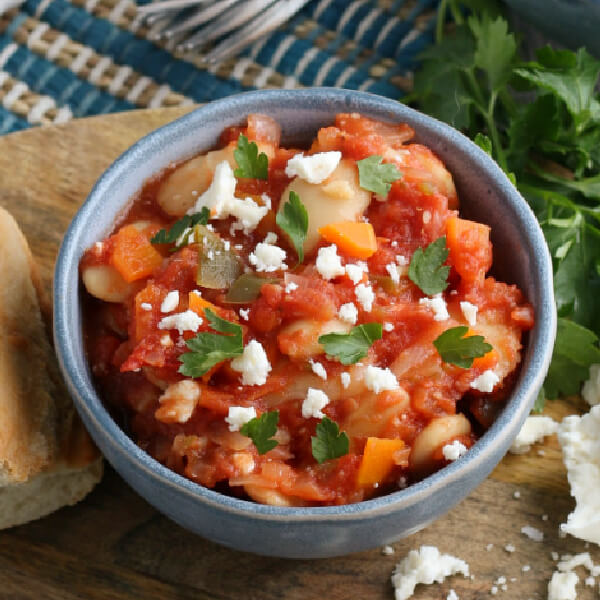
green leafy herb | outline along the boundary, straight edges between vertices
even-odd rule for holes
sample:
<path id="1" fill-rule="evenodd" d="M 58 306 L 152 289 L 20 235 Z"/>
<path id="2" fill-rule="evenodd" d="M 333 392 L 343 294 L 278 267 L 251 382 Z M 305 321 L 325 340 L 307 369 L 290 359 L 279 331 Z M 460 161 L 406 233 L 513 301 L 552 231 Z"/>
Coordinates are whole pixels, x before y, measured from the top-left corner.
<path id="1" fill-rule="evenodd" d="M 418 248 L 414 253 L 409 266 L 409 277 L 426 295 L 434 295 L 440 293 L 445 290 L 448 285 L 447 280 L 450 269 L 450 266 L 442 266 L 448 256 L 449 252 L 446 246 L 446 237 L 444 236 L 429 244 L 425 250 Z"/>
<path id="2" fill-rule="evenodd" d="M 382 157 L 378 155 L 372 155 L 370 157 L 357 161 L 359 176 L 359 184 L 363 189 L 374 192 L 380 195 L 385 196 L 389 193 L 392 183 L 403 176 L 394 164 L 382 163 Z"/>
<path id="3" fill-rule="evenodd" d="M 247 137 L 240 133 L 238 140 L 237 147 L 234 151 L 234 157 L 238 166 L 234 171 L 234 175 L 239 178 L 249 178 L 266 180 L 268 177 L 268 157 L 264 152 L 258 153 L 258 145 L 254 142 L 249 142 Z"/>
<path id="4" fill-rule="evenodd" d="M 207 207 L 203 207 L 200 213 L 196 213 L 191 215 L 186 215 L 174 223 L 169 230 L 163 229 L 159 230 L 150 240 L 152 244 L 164 244 L 177 243 L 178 248 L 188 244 L 190 237 L 193 233 L 192 229 L 197 225 L 206 225 L 210 216 L 210 212 Z M 179 240 L 186 232 L 186 230 L 189 230 L 183 239 Z"/>
<path id="5" fill-rule="evenodd" d="M 485 135 L 480 132 L 478 132 L 473 141 L 476 144 L 489 155 L 492 156 L 492 149 L 493 151 L 492 143 L 489 137 Z"/>
<path id="6" fill-rule="evenodd" d="M 214 366 L 228 359 L 241 355 L 243 351 L 243 336 L 241 326 L 222 319 L 207 307 L 204 312 L 213 330 L 226 335 L 220 335 L 207 332 L 198 333 L 195 337 L 187 340 L 186 344 L 190 351 L 179 356 L 179 360 L 182 364 L 178 371 L 186 376 L 194 378 L 200 377 L 206 373 Z"/>
<path id="7" fill-rule="evenodd" d="M 474 358 L 482 357 L 492 350 L 492 346 L 488 343 L 484 341 L 484 337 L 479 335 L 464 337 L 468 331 L 468 326 L 456 326 L 443 332 L 433 343 L 444 362 L 452 364 L 462 368 L 471 368 Z"/>
<path id="8" fill-rule="evenodd" d="M 253 273 L 244 273 L 237 278 L 232 284 L 225 298 L 224 302 L 235 304 L 247 304 L 252 302 L 259 297 L 263 284 L 268 284 L 279 283 L 279 279 L 260 277 Z"/>
<path id="9" fill-rule="evenodd" d="M 316 461 L 320 464 L 327 460 L 338 458 L 345 455 L 349 452 L 349 438 L 345 432 L 340 433 L 338 425 L 328 417 L 324 417 L 316 427 L 316 436 L 311 437 L 312 454 Z"/>
<path id="10" fill-rule="evenodd" d="M 279 417 L 279 411 L 273 411 L 264 413 L 258 417 L 252 419 L 241 427 L 240 433 L 252 439 L 253 442 L 256 447 L 259 454 L 262 455 L 276 447 L 279 443 L 274 439 L 270 439 L 276 434 Z"/>
<path id="11" fill-rule="evenodd" d="M 308 230 L 308 214 L 298 195 L 294 191 L 290 191 L 289 196 L 289 201 L 284 204 L 283 209 L 278 212 L 276 218 L 276 223 L 289 237 L 297 252 L 300 264 L 304 258 L 304 244 Z"/>
<path id="12" fill-rule="evenodd" d="M 368 350 L 374 342 L 382 337 L 382 325 L 379 323 L 368 323 L 353 327 L 349 334 L 337 333 L 331 333 L 323 335 L 318 338 L 318 342 L 323 346 L 327 355 L 336 357 L 343 365 L 353 364 L 367 356 Z"/>
<path id="13" fill-rule="evenodd" d="M 532 411 L 533 413 L 542 413 L 546 402 L 544 389 L 543 386 L 538 393 Z"/>

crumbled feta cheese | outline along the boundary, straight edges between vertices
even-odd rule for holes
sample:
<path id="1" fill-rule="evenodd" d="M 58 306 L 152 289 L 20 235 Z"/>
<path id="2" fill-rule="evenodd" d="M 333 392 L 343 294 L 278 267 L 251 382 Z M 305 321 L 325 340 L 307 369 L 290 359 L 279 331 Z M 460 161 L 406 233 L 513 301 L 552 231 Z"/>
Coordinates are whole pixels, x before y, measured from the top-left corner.
<path id="1" fill-rule="evenodd" d="M 382 554 L 388 556 L 393 555 L 395 552 L 393 547 L 389 545 L 385 545 L 382 549 Z"/>
<path id="2" fill-rule="evenodd" d="M 530 526 L 525 526 L 521 528 L 521 532 L 526 536 L 533 541 L 538 542 L 542 542 L 544 538 L 544 535 L 542 531 L 534 527 Z"/>
<path id="3" fill-rule="evenodd" d="M 521 569 L 521 570 L 523 573 L 528 572 L 531 570 L 531 566 L 529 565 L 523 565 Z"/>
<path id="4" fill-rule="evenodd" d="M 507 544 L 504 548 L 506 552 L 511 553 L 515 552 L 516 549 L 514 545 L 510 544 Z"/>
<path id="5" fill-rule="evenodd" d="M 341 159 L 341 152 L 336 151 L 318 153 L 310 156 L 305 156 L 301 153 L 296 155 L 287 161 L 285 172 L 288 177 L 293 177 L 297 176 L 309 183 L 316 184 L 321 183 L 330 176 L 337 167 Z"/>
<path id="6" fill-rule="evenodd" d="M 346 274 L 355 285 L 362 281 L 364 273 L 368 273 L 368 268 L 367 264 L 361 261 L 361 262 L 354 264 L 347 264 L 345 267 Z"/>
<path id="7" fill-rule="evenodd" d="M 348 388 L 351 382 L 351 378 L 350 374 L 346 372 L 342 372 L 340 376 L 342 385 L 344 389 Z"/>
<path id="8" fill-rule="evenodd" d="M 488 552 L 492 550 L 494 546 L 492 543 L 488 543 L 486 546 L 486 551 L 488 551 Z"/>
<path id="9" fill-rule="evenodd" d="M 166 296 L 162 302 L 161 307 L 161 313 L 168 313 L 174 311 L 178 307 L 179 301 L 179 293 L 176 289 L 175 291 L 170 291 Z"/>
<path id="10" fill-rule="evenodd" d="M 448 594 L 446 598 L 446 600 L 459 600 L 459 596 L 456 594 L 455 590 L 451 589 Z"/>
<path id="11" fill-rule="evenodd" d="M 387 332 L 391 332 L 394 331 L 394 327 L 395 328 L 393 324 L 389 322 L 384 322 L 383 325 L 383 330 Z"/>
<path id="12" fill-rule="evenodd" d="M 575 415 L 566 417 L 559 426 L 558 433 L 558 439 L 562 449 L 564 463 L 567 468 L 567 475 L 571 490 L 571 494 L 576 500 L 576 508 L 568 517 L 567 523 L 561 525 L 561 531 L 590 542 L 600 544 L 600 489 L 600 404 L 591 408 L 590 412 L 580 417 Z"/>
<path id="13" fill-rule="evenodd" d="M 201 388 L 195 381 L 189 380 L 183 380 L 176 383 L 169 385 L 165 391 L 159 398 L 159 402 L 162 406 L 165 402 L 169 404 L 168 413 L 164 415 L 168 418 L 168 422 L 186 423 L 191 417 L 201 394 Z M 165 407 L 161 408 L 164 412 Z"/>
<path id="14" fill-rule="evenodd" d="M 445 459 L 449 461 L 454 461 L 458 459 L 464 455 L 468 451 L 467 447 L 458 440 L 454 440 L 451 444 L 444 445 L 442 449 L 442 453 Z"/>
<path id="15" fill-rule="evenodd" d="M 466 577 L 469 577 L 469 565 L 464 561 L 448 554 L 441 554 L 437 547 L 429 546 L 423 546 L 418 550 L 412 550 L 396 567 L 392 577 L 392 583 L 395 589 L 395 600 L 406 600 L 412 596 L 417 584 L 431 584 L 435 582 L 442 583 L 445 578 L 459 573 Z"/>
<path id="16" fill-rule="evenodd" d="M 271 210 L 272 206 L 272 201 L 270 197 L 266 193 L 262 193 L 261 195 L 261 199 L 263 203 L 264 206 Z"/>
<path id="17" fill-rule="evenodd" d="M 492 595 L 496 595 L 498 592 L 498 587 L 494 585 L 490 590 L 490 594 Z"/>
<path id="18" fill-rule="evenodd" d="M 365 379 L 365 384 L 368 389 L 375 392 L 377 394 L 382 391 L 391 390 L 395 390 L 399 388 L 399 385 L 396 377 L 388 367 L 384 369 L 370 365 L 366 368 Z"/>
<path id="19" fill-rule="evenodd" d="M 509 450 L 512 454 L 523 454 L 527 452 L 533 444 L 540 441 L 545 437 L 556 433 L 558 429 L 558 424 L 552 418 L 545 416 L 529 416 L 526 420 L 519 433 L 513 442 Z"/>
<path id="20" fill-rule="evenodd" d="M 358 315 L 358 310 L 354 303 L 346 303 L 341 306 L 339 310 L 338 315 L 341 320 L 354 325 L 357 321 Z"/>
<path id="21" fill-rule="evenodd" d="M 444 321 L 449 318 L 449 314 L 447 310 L 447 306 L 445 301 L 441 293 L 435 295 L 431 298 L 422 298 L 419 300 L 419 304 L 431 309 L 434 313 L 434 321 Z"/>
<path id="22" fill-rule="evenodd" d="M 392 248 L 397 248 L 398 246 L 398 242 L 396 240 L 392 240 L 391 244 L 390 244 Z"/>
<path id="23" fill-rule="evenodd" d="M 244 347 L 242 356 L 234 358 L 231 362 L 231 369 L 242 373 L 242 383 L 245 385 L 265 385 L 268 374 L 271 370 L 271 365 L 263 347 L 257 340 L 252 340 Z"/>
<path id="24" fill-rule="evenodd" d="M 150 311 L 152 310 L 152 306 L 151 304 L 146 302 L 142 302 L 140 305 L 140 308 L 145 311 Z"/>
<path id="25" fill-rule="evenodd" d="M 486 370 L 480 375 L 476 378 L 470 383 L 470 387 L 484 393 L 488 393 L 492 392 L 495 386 L 499 382 L 499 378 L 493 370 Z"/>
<path id="26" fill-rule="evenodd" d="M 285 264 L 286 252 L 278 246 L 276 246 L 262 242 L 257 244 L 254 250 L 248 257 L 250 263 L 255 267 L 257 272 L 272 272 L 280 270 L 287 270 L 287 265 Z"/>
<path id="27" fill-rule="evenodd" d="M 312 359 L 310 359 L 309 362 L 311 366 L 312 371 L 318 376 L 324 380 L 327 380 L 327 373 L 322 363 L 315 361 Z"/>
<path id="28" fill-rule="evenodd" d="M 551 553 L 551 557 L 553 561 L 557 561 L 559 560 L 559 556 L 557 552 L 553 551 Z"/>
<path id="29" fill-rule="evenodd" d="M 600 364 L 591 364 L 589 371 L 589 379 L 583 384 L 582 391 L 582 396 L 591 407 L 600 403 Z"/>
<path id="30" fill-rule="evenodd" d="M 590 576 L 585 579 L 585 585 L 589 587 L 594 587 L 595 585 L 595 578 Z"/>
<path id="31" fill-rule="evenodd" d="M 239 313 L 240 318 L 248 322 L 250 309 L 241 309 L 240 308 Z"/>
<path id="32" fill-rule="evenodd" d="M 285 287 L 285 291 L 286 293 L 290 293 L 296 290 L 299 286 L 295 283 L 290 281 L 290 282 L 287 283 Z"/>
<path id="33" fill-rule="evenodd" d="M 181 334 L 187 331 L 197 332 L 199 327 L 204 320 L 192 310 L 187 310 L 187 311 L 162 318 L 158 325 L 158 328 L 164 330 L 176 329 Z"/>
<path id="34" fill-rule="evenodd" d="M 549 518 L 547 514 L 543 514 L 541 518 L 544 521 L 548 521 L 548 517 Z"/>
<path id="35" fill-rule="evenodd" d="M 229 425 L 229 431 L 234 432 L 239 431 L 241 427 L 257 416 L 256 409 L 252 407 L 230 406 L 228 410 L 228 416 L 224 419 Z"/>
<path id="36" fill-rule="evenodd" d="M 467 322 L 471 326 L 476 326 L 476 319 L 478 310 L 477 306 L 467 301 L 460 301 L 460 307 L 462 312 Z"/>
<path id="37" fill-rule="evenodd" d="M 173 345 L 173 342 L 171 338 L 170 334 L 164 334 L 160 339 L 160 344 L 163 346 L 168 347 Z"/>
<path id="38" fill-rule="evenodd" d="M 570 572 L 568 573 L 554 572 L 548 586 L 548 600 L 576 600 L 576 586 L 579 580 L 577 574 Z"/>
<path id="39" fill-rule="evenodd" d="M 326 280 L 330 280 L 345 273 L 345 269 L 342 264 L 340 258 L 337 253 L 337 246 L 333 243 L 331 246 L 319 248 L 316 263 L 316 268 L 320 275 Z"/>
<path id="40" fill-rule="evenodd" d="M 370 285 L 366 285 L 360 282 L 355 288 L 355 294 L 357 299 L 359 303 L 363 308 L 366 312 L 370 312 L 375 298 L 375 295 Z"/>
<path id="41" fill-rule="evenodd" d="M 494 582 L 498 585 L 502 585 L 506 584 L 506 580 L 507 581 L 505 576 L 501 576 L 497 578 L 498 579 Z"/>
<path id="42" fill-rule="evenodd" d="M 268 232 L 266 236 L 263 243 L 268 244 L 274 244 L 277 242 L 278 236 L 273 232 Z"/>
<path id="43" fill-rule="evenodd" d="M 593 562 L 589 552 L 585 552 L 574 555 L 565 555 L 561 557 L 561 562 L 558 563 L 557 568 L 559 571 L 564 572 L 572 571 L 578 567 L 583 566 L 593 575 L 600 574 L 600 567 L 597 567 Z"/>
<path id="44" fill-rule="evenodd" d="M 515 491 L 513 495 L 514 498 L 516 499 L 520 499 L 521 495 L 522 494 L 518 491 Z"/>
<path id="45" fill-rule="evenodd" d="M 402 255 L 396 255 L 395 259 L 396 259 L 397 264 L 402 267 L 403 266 L 408 266 L 410 261 L 409 262 L 408 258 Z"/>
<path id="46" fill-rule="evenodd" d="M 400 280 L 400 273 L 398 269 L 398 266 L 394 263 L 389 263 L 385 267 L 393 283 L 398 284 Z"/>
<path id="47" fill-rule="evenodd" d="M 330 401 L 329 397 L 323 391 L 309 387 L 307 393 L 302 405 L 302 414 L 303 418 L 314 418 L 321 419 L 325 416 L 322 410 Z"/>
<path id="48" fill-rule="evenodd" d="M 223 246 L 225 251 L 228 252 L 229 252 L 230 248 L 231 248 L 231 244 L 229 240 L 223 240 Z"/>
<path id="49" fill-rule="evenodd" d="M 432 218 L 431 212 L 427 210 L 425 210 L 422 215 L 422 218 L 423 224 L 428 224 L 431 220 L 431 216 Z"/>

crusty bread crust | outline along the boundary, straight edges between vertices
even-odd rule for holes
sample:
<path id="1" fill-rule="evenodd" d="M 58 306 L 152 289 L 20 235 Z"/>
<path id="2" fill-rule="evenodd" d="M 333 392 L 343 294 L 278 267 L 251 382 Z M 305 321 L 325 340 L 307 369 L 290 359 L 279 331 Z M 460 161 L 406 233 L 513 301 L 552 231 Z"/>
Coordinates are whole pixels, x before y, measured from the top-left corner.
<path id="1" fill-rule="evenodd" d="M 66 504 L 73 504 L 85 496 L 101 478 L 102 464 L 98 452 L 84 428 L 62 383 L 55 355 L 49 340 L 40 309 L 44 304 L 45 295 L 27 243 L 16 222 L 8 212 L 0 208 L 0 332 L 0 528 L 16 525 L 47 514 Z"/>

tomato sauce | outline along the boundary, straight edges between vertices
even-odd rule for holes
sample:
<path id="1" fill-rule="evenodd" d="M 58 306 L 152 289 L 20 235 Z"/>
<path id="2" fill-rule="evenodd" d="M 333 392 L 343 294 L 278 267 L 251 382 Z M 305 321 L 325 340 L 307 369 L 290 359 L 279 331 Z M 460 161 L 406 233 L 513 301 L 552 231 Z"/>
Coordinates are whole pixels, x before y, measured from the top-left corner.
<path id="1" fill-rule="evenodd" d="M 459 218 L 459 203 L 450 172 L 428 148 L 411 142 L 413 133 L 409 125 L 381 123 L 355 114 L 337 115 L 335 125 L 321 128 L 306 155 L 335 161 L 333 167 L 320 182 L 310 182 L 311 174 L 294 174 L 289 167 L 303 151 L 279 146 L 279 126 L 266 116 L 250 115 L 247 126 L 225 129 L 218 149 L 168 169 L 146 183 L 111 235 L 90 248 L 82 258 L 84 331 L 88 359 L 101 397 L 136 443 L 163 464 L 198 484 L 259 502 L 287 506 L 353 503 L 403 487 L 448 464 L 445 448 L 454 442 L 467 451 L 503 408 L 518 373 L 524 332 L 533 326 L 533 310 L 517 287 L 486 276 L 493 259 L 488 226 Z M 366 259 L 356 259 L 354 245 L 337 244 L 332 275 L 324 257 L 331 245 L 309 226 L 326 218 L 337 227 L 351 221 L 373 228 L 377 249 Z M 416 256 L 444 237 L 446 286 L 439 294 L 426 294 L 410 273 Z M 192 376 L 185 370 L 183 356 L 198 353 L 198 340 L 211 340 L 221 347 L 229 333 L 214 328 L 216 316 L 241 334 L 241 347 Z M 493 347 L 473 357 L 470 366 L 460 366 L 444 357 L 435 344 L 444 332 L 461 326 Z M 336 333 L 347 337 L 362 325 L 379 324 L 380 337 L 369 341 L 361 358 L 344 362 L 338 354 L 326 354 L 321 336 Z M 214 182 L 238 167 L 242 135 L 269 159 L 267 179 L 236 174 L 233 197 Z M 310 223 L 304 238 L 305 260 L 299 261 L 297 246 L 281 224 L 281 215 L 296 189 Z M 386 194 L 368 189 L 359 171 L 360 161 L 375 156 L 396 169 Z M 155 241 L 189 212 L 199 214 L 201 205 L 208 209 L 207 224 L 180 231 L 178 238 L 162 244 Z M 276 412 L 278 421 L 267 437 L 272 447 L 266 451 L 246 427 Z M 270 266 L 258 259 L 260 244 L 275 247 L 286 259 Z M 233 289 L 247 275 L 256 289 L 248 297 Z M 214 278 L 230 277 L 225 284 L 210 284 L 200 275 L 199 264 Z M 323 434 L 326 426 L 337 428 L 334 441 Z M 261 215 L 252 223 L 242 210 Z M 242 422 L 231 415 L 242 408 Z M 252 343 L 261 350 L 250 357 Z M 326 450 L 314 450 L 322 441 Z"/>

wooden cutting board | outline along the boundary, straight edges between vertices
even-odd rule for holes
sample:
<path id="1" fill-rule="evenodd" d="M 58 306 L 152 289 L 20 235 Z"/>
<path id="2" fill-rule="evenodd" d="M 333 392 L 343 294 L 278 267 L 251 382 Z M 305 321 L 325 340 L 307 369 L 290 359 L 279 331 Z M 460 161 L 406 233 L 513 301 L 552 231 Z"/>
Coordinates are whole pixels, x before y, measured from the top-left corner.
<path id="1" fill-rule="evenodd" d="M 444 600 L 452 587 L 462 600 L 487 599 L 497 578 L 506 577 L 508 589 L 497 594 L 513 600 L 546 599 L 548 581 L 553 571 L 552 550 L 560 554 L 582 552 L 585 544 L 573 538 L 559 539 L 558 527 L 575 505 L 570 497 L 559 448 L 555 436 L 523 456 L 507 456 L 486 482 L 444 517 L 420 533 L 394 544 L 395 555 L 383 556 L 380 549 L 335 559 L 300 561 L 258 557 L 225 549 L 187 532 L 158 513 L 127 486 L 109 467 L 102 482 L 84 501 L 31 524 L 0 532 L 0 598 L 15 600 L 127 599 L 254 600 L 392 600 L 393 592 L 389 579 L 395 565 L 410 549 L 432 544 L 469 562 L 474 579 L 455 577 L 441 585 L 419 586 L 414 598 Z M 50 290 L 55 255 L 68 223 L 89 192 L 95 180 L 117 155 L 146 133 L 186 112 L 182 109 L 155 109 L 84 119 L 59 126 L 25 131 L 0 138 L 0 204 L 16 216 L 42 269 L 43 279 Z M 547 412 L 556 418 L 586 409 L 580 399 L 550 402 Z M 519 532 L 524 525 L 536 526 L 546 534 L 544 543 L 533 542 Z M 578 598 L 588 600 L 598 596 L 580 582 Z M 600 549 L 590 549 L 596 562 L 600 562 Z M 510 543 L 517 549 L 510 554 L 503 548 Z M 530 564 L 531 570 L 522 573 L 522 566 Z"/>

